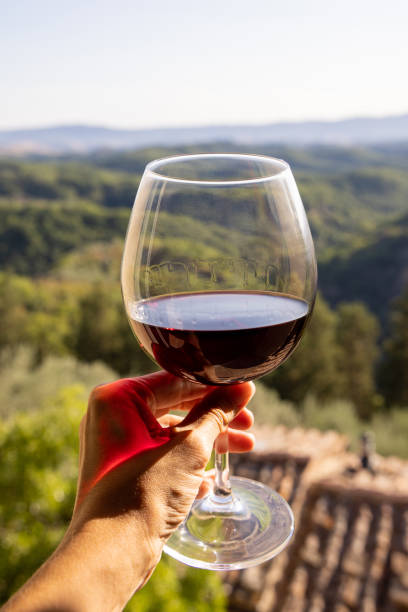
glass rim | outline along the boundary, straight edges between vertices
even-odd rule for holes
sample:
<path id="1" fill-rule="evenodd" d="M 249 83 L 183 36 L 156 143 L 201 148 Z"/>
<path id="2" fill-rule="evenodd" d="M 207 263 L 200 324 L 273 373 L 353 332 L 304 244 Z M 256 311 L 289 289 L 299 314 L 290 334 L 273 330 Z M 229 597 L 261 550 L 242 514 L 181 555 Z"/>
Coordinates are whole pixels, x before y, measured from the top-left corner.
<path id="1" fill-rule="evenodd" d="M 203 153 L 199 154 L 191 154 L 170 156 L 153 160 L 146 165 L 145 172 L 161 180 L 175 183 L 196 185 L 215 186 L 239 186 L 263 183 L 278 179 L 290 171 L 290 167 L 288 163 L 282 159 L 264 155 L 252 154 L 230 153 Z M 189 179 L 166 175 L 156 171 L 161 165 L 203 159 L 216 159 L 214 158 L 232 159 L 253 161 L 257 159 L 278 167 L 278 171 L 270 175 L 244 179 L 222 180 L 217 180 Z"/>

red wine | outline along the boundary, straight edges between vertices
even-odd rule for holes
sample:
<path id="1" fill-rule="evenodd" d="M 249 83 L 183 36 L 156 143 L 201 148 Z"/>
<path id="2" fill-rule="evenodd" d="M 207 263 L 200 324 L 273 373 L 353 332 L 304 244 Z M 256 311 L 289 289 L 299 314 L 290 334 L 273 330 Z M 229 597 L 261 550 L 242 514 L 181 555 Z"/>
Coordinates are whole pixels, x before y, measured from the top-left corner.
<path id="1" fill-rule="evenodd" d="M 161 296 L 137 302 L 131 307 L 130 320 L 131 326 L 143 349 L 165 370 L 187 379 L 213 385 L 227 384 L 252 380 L 274 370 L 288 357 L 298 343 L 309 314 L 309 306 L 305 301 L 286 295 L 273 293 L 221 291 L 220 292 L 188 293 Z"/>

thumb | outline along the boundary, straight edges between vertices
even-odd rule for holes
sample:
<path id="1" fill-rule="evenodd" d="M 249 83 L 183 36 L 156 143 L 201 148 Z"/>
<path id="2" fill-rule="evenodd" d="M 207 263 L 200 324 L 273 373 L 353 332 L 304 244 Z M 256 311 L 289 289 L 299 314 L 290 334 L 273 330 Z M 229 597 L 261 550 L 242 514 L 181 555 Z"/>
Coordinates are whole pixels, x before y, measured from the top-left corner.
<path id="1" fill-rule="evenodd" d="M 200 401 L 195 405 L 183 421 L 178 425 L 177 429 L 180 430 L 185 426 L 199 431 L 212 445 L 218 435 L 224 431 L 228 425 L 247 404 L 253 396 L 255 392 L 255 385 L 251 382 L 220 387 L 214 390 L 209 393 Z"/>

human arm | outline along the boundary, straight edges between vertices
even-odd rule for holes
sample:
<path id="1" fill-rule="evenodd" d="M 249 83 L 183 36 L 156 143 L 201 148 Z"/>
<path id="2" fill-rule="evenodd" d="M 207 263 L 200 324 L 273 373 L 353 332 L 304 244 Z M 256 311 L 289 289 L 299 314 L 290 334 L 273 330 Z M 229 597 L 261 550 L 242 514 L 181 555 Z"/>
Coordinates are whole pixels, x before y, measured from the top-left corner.
<path id="1" fill-rule="evenodd" d="M 61 544 L 52 556 L 6 606 L 7 612 L 47 610 L 88 611 L 121 610 L 134 591 L 143 586 L 159 560 L 164 542 L 186 516 L 199 490 L 204 491 L 203 476 L 216 437 L 230 422 L 232 427 L 229 434 L 231 451 L 251 450 L 253 439 L 245 430 L 252 424 L 252 417 L 245 408 L 237 415 L 252 395 L 252 385 L 246 384 L 214 389 L 190 383 L 162 372 L 136 379 L 127 379 L 96 388 L 91 396 L 87 413 L 81 425 L 80 438 L 80 472 L 76 504 L 70 526 Z M 168 414 L 169 409 L 187 410 L 187 416 L 184 420 Z"/>

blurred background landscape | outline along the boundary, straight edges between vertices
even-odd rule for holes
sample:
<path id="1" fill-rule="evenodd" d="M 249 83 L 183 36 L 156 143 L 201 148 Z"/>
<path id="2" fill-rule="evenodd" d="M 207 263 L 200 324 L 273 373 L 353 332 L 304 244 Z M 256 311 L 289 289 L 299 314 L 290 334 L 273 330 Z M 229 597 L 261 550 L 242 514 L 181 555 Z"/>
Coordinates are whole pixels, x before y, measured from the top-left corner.
<path id="1" fill-rule="evenodd" d="M 325 2 L 298 0 L 278 8 L 266 1 L 256 0 L 250 12 L 242 0 L 219 5 L 213 0 L 199 9 L 182 0 L 171 7 L 165 2 L 99 2 L 97 8 L 74 2 L 25 1 L 21 9 L 7 1 L 0 41 L 3 91 L 0 108 L 0 605 L 25 581 L 57 545 L 71 516 L 77 471 L 78 427 L 91 387 L 120 377 L 151 372 L 156 366 L 140 351 L 126 319 L 120 293 L 119 270 L 127 222 L 140 179 L 147 161 L 169 155 L 200 152 L 236 152 L 266 154 L 289 161 L 306 208 L 318 256 L 319 293 L 313 317 L 299 348 L 283 366 L 260 381 L 252 404 L 257 424 L 265 429 L 280 458 L 255 453 L 254 476 L 274 466 L 281 471 L 275 485 L 304 515 L 322 516 L 317 489 L 306 504 L 295 491 L 311 447 L 331 448 L 338 457 L 358 457 L 363 432 L 371 431 L 386 470 L 407 474 L 408 448 L 408 113 L 405 73 L 408 59 L 404 41 L 407 10 L 405 3 L 350 2 L 331 8 Z M 128 612 L 203 612 L 231 610 L 408 610 L 408 562 L 408 497 L 379 506 L 368 502 L 373 537 L 382 542 L 389 507 L 394 520 L 395 545 L 388 545 L 381 568 L 375 570 L 379 586 L 378 607 L 364 607 L 366 586 L 354 600 L 337 607 L 299 607 L 283 593 L 293 587 L 277 582 L 278 603 L 250 598 L 276 579 L 243 572 L 241 578 L 191 569 L 164 558 L 146 587 L 129 602 Z M 298 601 L 312 601 L 313 588 L 322 591 L 312 539 L 307 555 L 299 542 L 269 570 L 296 577 L 295 595 L 304 576 L 315 576 Z M 181 243 L 174 221 L 160 236 L 161 257 L 176 245 L 181 258 L 189 245 Z M 318 527 L 335 533 L 345 513 L 326 491 L 329 518 Z M 361 510 L 354 497 L 345 511 L 353 526 Z M 365 561 L 355 553 L 363 574 L 377 547 L 369 544 Z M 393 604 L 385 596 L 396 575 L 399 581 Z M 353 537 L 343 536 L 339 568 Z M 252 469 L 250 461 L 242 458 L 241 475 Z M 340 577 L 327 582 L 338 593 Z M 294 567 L 298 556 L 308 569 Z M 330 566 L 322 554 L 321 567 Z"/>
<path id="2" fill-rule="evenodd" d="M 215 143 L 202 145 L 88 153 L 53 156 L 3 156 L 0 160 L 0 204 L 2 219 L 0 230 L 0 319 L 1 471 L 2 524 L 6 534 L 1 543 L 1 586 L 4 599 L 28 575 L 57 543 L 72 509 L 76 471 L 77 429 L 91 387 L 119 376 L 143 374 L 156 366 L 141 352 L 128 326 L 120 295 L 119 270 L 124 237 L 135 192 L 146 162 L 170 154 L 203 151 L 250 151 L 284 158 L 291 163 L 309 218 L 319 260 L 319 295 L 312 321 L 298 350 L 282 367 L 261 381 L 253 406 L 258 424 L 335 430 L 348 436 L 352 448 L 358 451 L 360 434 L 369 429 L 375 433 L 378 453 L 408 458 L 408 289 L 408 144 L 382 143 L 370 147 L 257 145 Z M 165 601 L 176 586 L 181 609 L 199 588 L 205 591 L 202 600 L 213 606 L 215 574 L 203 583 L 195 570 L 183 570 L 186 576 L 163 591 Z M 175 223 L 163 234 L 160 246 L 163 259 L 178 239 Z M 148 597 L 159 598 L 155 580 L 137 597 L 146 598 L 146 610 L 155 609 Z M 181 570 L 164 561 L 169 576 Z M 159 569 L 156 581 L 164 580 Z"/>

